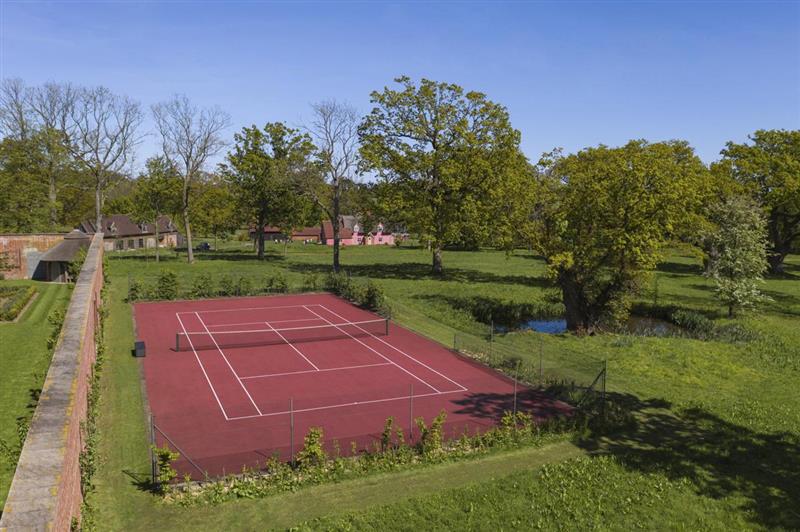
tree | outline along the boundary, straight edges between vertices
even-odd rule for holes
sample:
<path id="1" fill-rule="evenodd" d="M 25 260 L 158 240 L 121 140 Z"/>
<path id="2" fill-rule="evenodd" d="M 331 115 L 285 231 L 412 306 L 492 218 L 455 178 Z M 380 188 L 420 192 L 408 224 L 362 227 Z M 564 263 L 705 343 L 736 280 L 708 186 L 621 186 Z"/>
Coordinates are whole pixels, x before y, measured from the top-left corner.
<path id="1" fill-rule="evenodd" d="M 619 322 L 627 317 L 630 296 L 639 286 L 643 271 L 656 266 L 661 246 L 676 230 L 688 213 L 696 212 L 701 198 L 699 189 L 708 171 L 687 143 L 676 141 L 649 144 L 645 141 L 632 141 L 620 148 L 599 147 L 586 149 L 564 157 L 557 151 L 545 155 L 539 164 L 534 247 L 546 257 L 549 274 L 560 288 L 565 306 L 567 326 L 570 330 L 590 332 L 602 324 Z"/>
<path id="2" fill-rule="evenodd" d="M 767 225 L 760 206 L 750 198 L 738 196 L 719 203 L 711 209 L 711 220 L 715 225 L 715 229 L 706 235 L 707 247 L 712 250 L 706 275 L 715 281 L 717 295 L 728 308 L 728 317 L 733 317 L 738 309 L 754 308 L 757 303 L 766 299 L 758 287 L 763 281 L 763 274 L 768 270 L 767 251 Z"/>
<path id="3" fill-rule="evenodd" d="M 176 95 L 171 100 L 154 105 L 152 111 L 159 132 L 161 136 L 164 155 L 171 160 L 180 171 L 183 181 L 181 200 L 181 209 L 187 241 L 187 259 L 190 264 L 194 261 L 190 216 L 192 189 L 200 175 L 207 160 L 218 153 L 225 146 L 221 134 L 230 121 L 228 115 L 218 108 L 201 109 L 193 105 L 185 95 Z"/>
<path id="4" fill-rule="evenodd" d="M 61 207 L 59 200 L 61 189 L 70 186 L 80 186 L 82 189 L 84 184 L 69 178 L 79 177 L 74 170 L 74 162 L 69 154 L 70 136 L 70 116 L 74 109 L 79 93 L 71 84 L 46 83 L 42 86 L 31 88 L 27 93 L 26 101 L 31 110 L 44 141 L 45 171 L 48 184 L 48 197 L 50 208 L 50 218 L 51 226 L 56 227 L 59 222 Z"/>
<path id="5" fill-rule="evenodd" d="M 360 133 L 365 170 L 375 171 L 395 188 L 409 212 L 409 226 L 431 242 L 433 273 L 443 273 L 442 250 L 447 243 L 458 242 L 466 229 L 479 227 L 487 212 L 487 202 L 492 199 L 491 189 L 504 190 L 510 164 L 516 164 L 520 134 L 512 128 L 507 110 L 478 92 L 466 92 L 458 85 L 436 82 L 424 79 L 416 86 L 407 76 L 395 80 L 402 85 L 400 90 L 385 89 L 381 92 L 373 92 L 370 99 L 375 106 L 362 123 Z"/>
<path id="6" fill-rule="evenodd" d="M 221 171 L 231 186 L 244 222 L 251 224 L 255 231 L 259 259 L 264 259 L 264 226 L 271 225 L 285 227 L 291 224 L 304 209 L 297 187 L 299 177 L 306 172 L 313 146 L 308 136 L 281 123 L 267 123 L 262 130 L 255 126 L 246 127 L 234 136 L 235 144 L 233 150 L 228 153 L 225 164 L 221 165 Z"/>
<path id="7" fill-rule="evenodd" d="M 228 184 L 222 179 L 213 176 L 210 180 L 203 182 L 199 189 L 196 201 L 196 223 L 202 233 L 214 236 L 214 249 L 217 250 L 217 239 L 235 231 L 239 226 L 239 214 L 236 208 L 236 200 Z"/>
<path id="8" fill-rule="evenodd" d="M 759 203 L 767 212 L 767 223 L 770 246 L 768 258 L 771 273 L 777 274 L 783 272 L 783 262 L 800 236 L 800 130 L 759 130 L 749 137 L 752 143 L 736 144 L 729 141 L 722 152 L 723 158 L 720 163 Z"/>
<path id="9" fill-rule="evenodd" d="M 84 168 L 92 180 L 95 196 L 95 210 L 96 232 L 102 232 L 102 214 L 107 188 L 122 174 L 133 156 L 135 147 L 141 138 L 138 133 L 143 117 L 140 105 L 127 97 L 118 95 L 103 87 L 78 89 L 73 106 L 69 109 L 68 129 L 69 149 L 71 154 Z"/>
<path id="10" fill-rule="evenodd" d="M 43 175 L 45 162 L 39 135 L 22 139 L 7 137 L 0 141 L 0 207 L 0 232 L 35 232 L 47 229 L 47 204 L 46 187 Z"/>
<path id="11" fill-rule="evenodd" d="M 17 78 L 6 78 L 0 84 L 0 132 L 4 136 L 19 140 L 28 139 L 33 129 L 31 110 L 28 104 L 28 89 L 23 81 Z"/>
<path id="12" fill-rule="evenodd" d="M 146 162 L 146 171 L 139 176 L 136 182 L 133 194 L 134 216 L 140 221 L 152 223 L 154 227 L 155 239 L 155 261 L 159 262 L 159 221 L 163 215 L 175 213 L 179 210 L 181 188 L 182 182 L 178 171 L 169 159 L 160 156 L 149 158 Z"/>
<path id="13" fill-rule="evenodd" d="M 323 179 L 306 184 L 306 191 L 319 208 L 331 222 L 333 234 L 333 271 L 338 273 L 340 268 L 340 220 L 342 199 L 347 187 L 353 184 L 359 162 L 358 143 L 358 131 L 359 119 L 356 110 L 347 104 L 330 100 L 312 105 L 314 118 L 308 129 L 313 137 L 317 148 L 316 155 L 321 173 L 311 173 L 307 175 L 320 177 Z"/>

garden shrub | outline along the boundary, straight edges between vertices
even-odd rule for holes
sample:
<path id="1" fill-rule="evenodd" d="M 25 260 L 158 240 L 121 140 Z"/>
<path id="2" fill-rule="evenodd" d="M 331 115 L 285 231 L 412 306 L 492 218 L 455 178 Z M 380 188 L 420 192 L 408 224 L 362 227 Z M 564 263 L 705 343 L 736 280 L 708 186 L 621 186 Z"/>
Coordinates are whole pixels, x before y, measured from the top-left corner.
<path id="1" fill-rule="evenodd" d="M 230 296 L 235 295 L 236 289 L 236 283 L 230 275 L 225 274 L 221 276 L 219 283 L 219 294 L 223 296 Z"/>
<path id="2" fill-rule="evenodd" d="M 71 262 L 67 266 L 67 272 L 72 282 L 76 282 L 86 258 L 88 251 L 86 248 L 80 248 Z"/>
<path id="3" fill-rule="evenodd" d="M 237 290 L 236 291 L 237 295 L 242 296 L 246 296 L 252 294 L 252 284 L 249 278 L 244 276 L 240 276 L 238 280 Z"/>
<path id="4" fill-rule="evenodd" d="M 192 298 L 206 298 L 214 296 L 214 286 L 212 278 L 208 273 L 203 273 L 194 279 L 190 294 Z"/>
<path id="5" fill-rule="evenodd" d="M 385 295 L 381 287 L 372 281 L 368 280 L 364 291 L 362 304 L 365 308 L 376 311 L 385 309 L 387 307 Z"/>
<path id="6" fill-rule="evenodd" d="M 279 293 L 286 293 L 289 291 L 289 287 L 288 282 L 285 276 L 282 272 L 277 272 L 267 277 L 266 284 L 266 288 L 268 292 Z"/>
<path id="7" fill-rule="evenodd" d="M 441 452 L 443 447 L 443 437 L 444 439 L 443 427 L 446 417 L 446 413 L 443 409 L 432 421 L 430 426 L 426 426 L 423 418 L 414 419 L 420 433 L 420 440 L 418 444 L 418 448 L 423 456 L 434 455 Z"/>
<path id="8" fill-rule="evenodd" d="M 320 280 L 318 275 L 313 272 L 309 272 L 304 275 L 303 280 L 303 291 L 315 291 L 319 290 L 320 286 Z"/>
<path id="9" fill-rule="evenodd" d="M 166 270 L 162 270 L 159 274 L 156 286 L 156 298 L 162 300 L 173 300 L 177 298 L 178 292 L 178 280 L 176 272 Z"/>
<path id="10" fill-rule="evenodd" d="M 180 457 L 179 453 L 172 451 L 168 446 L 162 447 L 152 446 L 152 450 L 156 458 L 156 483 L 162 491 L 173 479 L 177 477 L 177 472 L 171 464 Z"/>
<path id="11" fill-rule="evenodd" d="M 323 447 L 323 431 L 321 427 L 310 427 L 308 432 L 304 438 L 304 444 L 303 449 L 298 452 L 297 457 L 298 464 L 303 468 L 307 468 L 324 463 L 327 459 L 325 451 Z"/>
<path id="12" fill-rule="evenodd" d="M 11 321 L 15 319 L 37 291 L 34 286 L 11 286 L 9 287 L 0 287 L 0 298 L 5 299 L 0 310 L 0 321 Z"/>
<path id="13" fill-rule="evenodd" d="M 128 284 L 128 291 L 127 302 L 134 302 L 142 298 L 143 292 L 143 288 L 141 282 L 137 278 L 133 277 L 129 277 Z"/>
<path id="14" fill-rule="evenodd" d="M 696 336 L 704 338 L 710 336 L 714 330 L 714 325 L 713 321 L 701 313 L 694 311 L 682 309 L 677 309 L 670 314 L 670 321 L 676 325 L 685 329 Z"/>

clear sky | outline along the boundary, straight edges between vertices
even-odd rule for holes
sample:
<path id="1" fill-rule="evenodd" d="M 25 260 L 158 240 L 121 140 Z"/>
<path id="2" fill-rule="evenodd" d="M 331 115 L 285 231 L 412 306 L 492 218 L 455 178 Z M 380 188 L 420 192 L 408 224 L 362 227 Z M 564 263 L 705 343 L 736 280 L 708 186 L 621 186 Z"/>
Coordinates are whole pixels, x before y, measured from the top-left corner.
<path id="1" fill-rule="evenodd" d="M 233 129 L 278 120 L 297 125 L 309 117 L 309 103 L 331 98 L 348 101 L 365 113 L 370 109 L 369 94 L 403 74 L 457 83 L 470 90 L 480 90 L 509 109 L 514 126 L 522 132 L 522 148 L 532 161 L 557 145 L 571 151 L 600 143 L 617 146 L 632 138 L 688 140 L 707 163 L 716 159 L 726 140 L 742 141 L 757 128 L 800 128 L 800 2 L 382 2 L 16 2 L 0 0 L 0 75 L 36 84 L 52 80 L 88 85 L 101 84 L 139 100 L 146 107 L 175 93 L 184 93 L 201 105 L 218 105 L 231 114 Z M 140 147 L 139 162 L 158 149 L 154 137 Z"/>

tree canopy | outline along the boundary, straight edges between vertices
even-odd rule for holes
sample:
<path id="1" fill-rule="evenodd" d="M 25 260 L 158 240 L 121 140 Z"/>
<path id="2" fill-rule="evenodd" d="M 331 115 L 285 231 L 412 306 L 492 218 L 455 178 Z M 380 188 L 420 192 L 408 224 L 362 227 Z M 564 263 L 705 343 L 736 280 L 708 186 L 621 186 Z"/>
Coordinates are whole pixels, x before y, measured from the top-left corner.
<path id="1" fill-rule="evenodd" d="M 258 258 L 264 259 L 264 226 L 270 225 L 289 230 L 305 221 L 304 216 L 308 211 L 308 204 L 298 190 L 300 177 L 307 171 L 314 145 L 308 136 L 279 122 L 265 124 L 263 129 L 253 126 L 244 128 L 234 136 L 235 144 L 221 167 L 222 174 L 231 186 L 243 222 L 250 224 L 255 231 L 258 245 Z"/>
<path id="2" fill-rule="evenodd" d="M 564 157 L 558 151 L 547 155 L 540 162 L 534 245 L 546 258 L 550 274 L 562 291 L 568 329 L 591 331 L 600 326 L 620 321 L 627 316 L 630 295 L 641 281 L 642 271 L 656 267 L 661 246 L 676 230 L 686 214 L 697 210 L 706 169 L 687 143 L 676 141 L 649 144 L 645 141 L 632 141 L 618 149 L 599 145 Z"/>
<path id="3" fill-rule="evenodd" d="M 771 273 L 782 273 L 784 259 L 792 249 L 793 244 L 800 238 L 800 130 L 757 130 L 750 138 L 751 143 L 737 144 L 729 141 L 722 152 L 723 158 L 718 164 L 725 170 L 764 208 L 767 214 L 767 223 L 770 248 L 768 259 Z"/>
<path id="4" fill-rule="evenodd" d="M 408 76 L 395 79 L 401 88 L 373 92 L 370 99 L 375 106 L 360 125 L 361 151 L 365 170 L 375 172 L 394 187 L 396 194 L 394 198 L 405 210 L 409 227 L 432 244 L 434 274 L 443 272 L 442 249 L 447 244 L 461 241 L 465 231 L 489 227 L 489 215 L 500 213 L 487 207 L 499 191 L 507 190 L 506 181 L 515 175 L 511 168 L 518 162 L 520 133 L 512 128 L 507 110 L 502 106 L 491 101 L 481 92 L 466 91 L 458 85 L 422 79 L 417 85 Z"/>

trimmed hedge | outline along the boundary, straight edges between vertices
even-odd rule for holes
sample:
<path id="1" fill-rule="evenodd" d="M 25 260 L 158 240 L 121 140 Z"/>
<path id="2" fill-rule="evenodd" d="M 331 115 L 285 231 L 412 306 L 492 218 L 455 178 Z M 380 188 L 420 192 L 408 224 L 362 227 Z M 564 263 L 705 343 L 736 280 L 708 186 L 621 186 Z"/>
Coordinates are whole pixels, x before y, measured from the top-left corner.
<path id="1" fill-rule="evenodd" d="M 8 286 L 6 287 L 0 287 L 0 299 L 5 299 L 0 308 L 0 321 L 11 321 L 15 319 L 37 291 L 34 286 Z"/>

